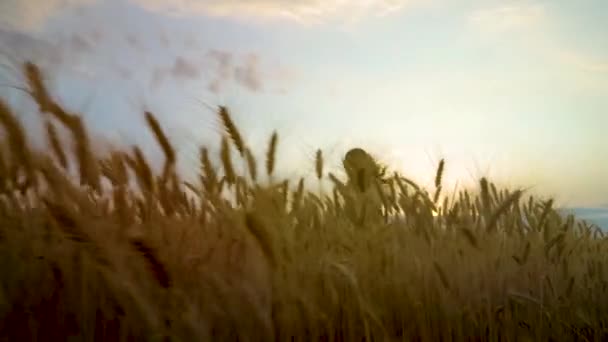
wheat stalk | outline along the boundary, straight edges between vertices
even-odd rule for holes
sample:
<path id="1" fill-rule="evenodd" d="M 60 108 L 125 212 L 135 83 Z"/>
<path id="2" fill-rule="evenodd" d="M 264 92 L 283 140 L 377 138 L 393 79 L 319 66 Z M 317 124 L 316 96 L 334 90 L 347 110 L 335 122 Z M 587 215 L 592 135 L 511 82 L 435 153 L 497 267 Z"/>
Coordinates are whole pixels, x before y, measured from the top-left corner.
<path id="1" fill-rule="evenodd" d="M 261 248 L 265 256 L 269 262 L 274 269 L 278 264 L 277 256 L 276 256 L 273 238 L 257 216 L 253 213 L 247 213 L 245 216 L 245 224 L 249 231 L 253 236 Z"/>
<path id="2" fill-rule="evenodd" d="M 231 185 L 236 181 L 236 176 L 232 162 L 229 142 L 227 137 L 223 135 L 221 143 L 220 155 L 222 163 L 224 170 L 226 182 Z"/>
<path id="3" fill-rule="evenodd" d="M 176 155 L 175 151 L 170 142 L 168 138 L 163 131 L 158 121 L 155 117 L 151 112 L 145 111 L 145 117 L 148 125 L 152 131 L 154 136 L 159 144 L 165 156 L 165 164 L 163 174 L 163 180 L 168 179 L 169 175 L 173 169 L 176 161 Z"/>
<path id="4" fill-rule="evenodd" d="M 465 238 L 470 245 L 476 249 L 480 249 L 477 239 L 473 233 L 470 229 L 465 227 L 466 228 L 459 229 L 459 230 Z"/>
<path id="5" fill-rule="evenodd" d="M 93 158 L 93 154 L 90 147 L 89 137 L 83 124 L 81 118 L 76 115 L 70 114 L 63 110 L 50 96 L 43 83 L 40 70 L 33 64 L 28 62 L 24 65 L 26 77 L 31 88 L 32 88 L 31 95 L 40 107 L 41 112 L 46 112 L 52 115 L 71 131 L 74 142 L 74 149 L 78 162 L 81 179 L 81 185 L 90 185 L 96 192 L 101 192 L 100 173 L 98 164 Z"/>
<path id="6" fill-rule="evenodd" d="M 214 193 L 216 187 L 219 182 L 217 174 L 210 160 L 209 155 L 208 149 L 204 147 L 200 148 L 200 153 L 201 171 L 202 169 L 201 178 L 201 182 L 204 187 L 206 192 L 210 194 Z"/>
<path id="7" fill-rule="evenodd" d="M 315 169 L 317 178 L 320 180 L 323 178 L 323 154 L 321 149 L 318 149 L 316 153 L 315 162 Z"/>
<path id="8" fill-rule="evenodd" d="M 171 286 L 171 279 L 167 270 L 163 263 L 159 260 L 156 250 L 146 243 L 143 239 L 139 238 L 131 238 L 129 242 L 132 247 L 145 261 L 148 267 L 150 273 L 161 287 L 166 289 Z"/>
<path id="9" fill-rule="evenodd" d="M 255 158 L 252 153 L 250 149 L 246 149 L 246 150 L 245 154 L 248 167 L 249 173 L 250 176 L 252 181 L 255 182 L 257 181 L 257 166 Z"/>
<path id="10" fill-rule="evenodd" d="M 131 166 L 136 176 L 141 189 L 149 193 L 155 193 L 156 189 L 155 184 L 153 173 L 151 168 L 145 157 L 139 147 L 133 147 L 134 158 L 135 158 L 132 162 L 131 159 L 125 159 Z"/>
<path id="11" fill-rule="evenodd" d="M 293 210 L 297 210 L 300 208 L 304 193 L 304 178 L 300 178 L 297 188 L 293 195 Z"/>
<path id="12" fill-rule="evenodd" d="M 278 135 L 276 131 L 271 135 L 271 138 L 269 142 L 268 149 L 266 155 L 266 167 L 267 175 L 271 177 L 274 171 L 275 165 L 276 152 L 278 140 Z"/>
<path id="13" fill-rule="evenodd" d="M 61 166 L 65 169 L 67 169 L 68 165 L 67 157 L 63 149 L 56 130 L 54 126 L 51 121 L 46 121 L 46 129 L 48 138 L 52 151 L 56 157 Z"/>
<path id="14" fill-rule="evenodd" d="M 232 119 L 227 108 L 223 106 L 219 106 L 218 114 L 222 122 L 226 132 L 230 137 L 237 150 L 243 158 L 245 155 L 246 147 L 243 139 Z"/>
<path id="15" fill-rule="evenodd" d="M 489 219 L 486 225 L 486 231 L 493 231 L 501 215 L 505 213 L 513 204 L 519 200 L 523 192 L 519 190 L 514 192 L 497 208 L 495 210 L 489 217 Z"/>
<path id="16" fill-rule="evenodd" d="M 0 124 L 4 127 L 7 134 L 8 141 L 8 145 L 11 151 L 12 162 L 11 165 L 14 170 L 11 170 L 16 180 L 18 169 L 21 165 L 28 177 L 28 180 L 32 181 L 34 180 L 31 157 L 24 130 L 20 122 L 15 117 L 7 105 L 0 99 Z"/>

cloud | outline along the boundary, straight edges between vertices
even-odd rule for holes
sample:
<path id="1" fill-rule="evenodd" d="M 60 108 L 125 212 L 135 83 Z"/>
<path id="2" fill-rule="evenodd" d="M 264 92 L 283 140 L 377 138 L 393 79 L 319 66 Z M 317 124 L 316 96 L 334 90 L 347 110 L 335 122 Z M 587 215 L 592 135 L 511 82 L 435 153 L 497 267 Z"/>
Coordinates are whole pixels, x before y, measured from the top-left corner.
<path id="1" fill-rule="evenodd" d="M 0 3 L 0 27 L 7 29 L 13 29 L 21 31 L 35 31 L 40 30 L 45 22 L 51 17 L 57 13 L 68 8 L 72 8 L 78 6 L 94 4 L 98 0 L 2 0 Z"/>
<path id="2" fill-rule="evenodd" d="M 380 16 L 395 12 L 409 5 L 427 0 L 281 0 L 114 0 L 125 3 L 134 3 L 147 10 L 176 16 L 205 15 L 227 17 L 262 18 L 266 19 L 275 18 L 291 20 L 301 22 L 318 22 L 335 18 L 346 20 L 353 20 L 373 16 Z M 94 4 L 99 4 L 103 0 L 1 0 L 0 5 L 0 27 L 15 29 L 22 31 L 31 31 L 40 30 L 48 19 L 64 10 Z"/>
<path id="3" fill-rule="evenodd" d="M 527 49 L 541 52 L 549 60 L 586 73 L 608 73 L 608 58 L 600 56 L 572 47 L 575 43 L 565 40 L 551 28 L 559 23 L 559 19 L 551 16 L 545 6 L 538 4 L 509 2 L 505 5 L 475 10 L 468 18 L 469 24 L 478 32 L 494 34 L 511 34 L 515 37 L 526 37 L 528 42 Z"/>
<path id="4" fill-rule="evenodd" d="M 20 70 L 22 63 L 26 61 L 32 62 L 39 66 L 45 73 L 55 75 L 65 73 L 77 75 L 80 77 L 95 77 L 103 72 L 95 62 L 91 62 L 90 56 L 96 52 L 93 39 L 87 39 L 79 34 L 74 34 L 58 39 L 50 39 L 46 37 L 28 33 L 0 28 L 0 56 L 6 59 L 15 70 Z"/>
<path id="5" fill-rule="evenodd" d="M 118 74 L 121 78 L 125 80 L 128 80 L 132 79 L 133 75 L 133 71 L 129 69 L 126 67 L 118 65 L 117 67 L 116 65 L 116 70 Z"/>
<path id="6" fill-rule="evenodd" d="M 12 63 L 19 64 L 26 60 L 32 61 L 44 68 L 54 67 L 63 63 L 66 58 L 62 51 L 60 46 L 39 38 L 33 37 L 23 33 L 10 30 L 5 30 L 0 28 L 0 55 L 9 59 Z"/>
<path id="7" fill-rule="evenodd" d="M 127 34 L 126 39 L 127 42 L 132 48 L 139 49 L 141 48 L 139 39 L 134 35 L 132 34 Z"/>
<path id="8" fill-rule="evenodd" d="M 471 14 L 468 19 L 469 23 L 475 28 L 483 32 L 498 33 L 516 30 L 527 29 L 538 25 L 546 19 L 546 10 L 542 5 L 534 4 L 523 4 L 510 4 L 490 8 L 478 9 Z"/>
<path id="9" fill-rule="evenodd" d="M 52 40 L 37 37 L 33 34 L 0 29 L 0 55 L 13 66 L 14 78 L 19 74 L 20 64 L 26 60 L 34 62 L 44 70 L 54 74 L 77 75 L 88 79 L 102 76 L 110 76 L 108 71 L 124 80 L 136 81 L 141 77 L 146 79 L 151 88 L 155 89 L 167 82 L 202 82 L 210 93 L 219 94 L 228 86 L 236 86 L 251 92 L 267 91 L 271 92 L 286 93 L 296 80 L 296 75 L 294 71 L 255 53 L 242 54 L 220 49 L 211 49 L 173 55 L 164 60 L 150 63 L 136 62 L 131 53 L 122 54 L 123 58 L 113 57 L 122 55 L 106 54 L 107 50 L 98 51 L 98 46 L 112 43 L 101 36 L 95 38 L 76 33 L 60 39 Z M 0 77 L 5 77 L 6 70 L 0 70 Z M 116 51 L 124 52 L 124 48 Z M 138 37 L 133 35 L 133 40 Z"/>
<path id="10" fill-rule="evenodd" d="M 208 90 L 215 94 L 219 93 L 222 89 L 224 84 L 230 79 L 232 72 L 232 65 L 233 61 L 232 54 L 226 51 L 216 50 L 215 49 L 209 51 L 206 56 L 209 60 L 212 65 L 213 70 L 215 70 L 215 74 L 211 81 L 209 82 L 208 86 Z"/>
<path id="11" fill-rule="evenodd" d="M 338 17 L 346 19 L 354 19 L 369 16 L 385 15 L 399 10 L 421 0 L 353 0 L 349 1 L 341 0 L 201 0 L 135 0 L 145 8 L 156 11 L 168 12 L 177 15 L 200 13 L 217 16 L 236 16 L 290 19 L 302 22 L 321 21 L 325 19 Z"/>
<path id="12" fill-rule="evenodd" d="M 292 85 L 297 81 L 297 74 L 294 70 L 269 61 L 254 53 L 238 56 L 227 51 L 213 50 L 206 55 L 214 65 L 210 70 L 213 70 L 214 76 L 208 86 L 208 90 L 216 93 L 220 92 L 224 85 L 232 82 L 252 92 L 270 91 L 283 94 L 287 92 Z"/>
<path id="13" fill-rule="evenodd" d="M 298 80 L 299 76 L 295 69 L 282 66 L 276 66 L 266 77 L 273 81 L 273 87 L 272 91 L 282 94 L 286 94 L 290 89 L 290 88 L 294 86 Z"/>
<path id="14" fill-rule="evenodd" d="M 70 47 L 77 51 L 83 52 L 87 51 L 91 51 L 93 49 L 93 45 L 87 40 L 81 36 L 79 35 L 74 35 L 71 40 L 70 43 Z"/>
<path id="15" fill-rule="evenodd" d="M 155 70 L 152 73 L 151 83 L 150 84 L 152 88 L 157 88 L 167 79 L 168 71 L 165 69 L 160 68 Z"/>
<path id="16" fill-rule="evenodd" d="M 226 86 L 231 84 L 239 86 L 251 92 L 260 92 L 266 89 L 269 84 L 268 90 L 283 93 L 287 91 L 287 87 L 295 81 L 295 73 L 289 69 L 269 63 L 257 54 L 251 53 L 243 55 L 224 50 L 210 49 L 201 58 L 177 56 L 171 66 L 158 67 L 152 73 L 151 86 L 156 87 L 169 80 L 189 81 L 200 80 L 206 82 L 207 90 L 216 94 L 220 93 Z"/>
<path id="17" fill-rule="evenodd" d="M 200 79 L 201 75 L 201 68 L 202 66 L 183 56 L 177 56 L 170 67 L 161 67 L 157 68 L 152 72 L 151 85 L 152 87 L 156 88 L 170 77 L 176 80 L 183 81 Z M 127 75 L 128 78 L 131 75 Z"/>
<path id="18" fill-rule="evenodd" d="M 4 51 L 10 54 L 13 60 L 19 63 L 27 59 L 56 74 L 70 74 L 74 72 L 88 76 L 119 77 L 124 80 L 146 83 L 154 89 L 165 83 L 200 82 L 211 93 L 218 94 L 230 87 L 236 87 L 251 92 L 286 93 L 294 83 L 296 76 L 294 71 L 283 66 L 277 61 L 255 51 L 238 53 L 234 51 L 201 46 L 191 32 L 181 38 L 182 46 L 177 46 L 166 37 L 172 37 L 161 29 L 160 41 L 150 41 L 150 29 L 143 33 L 135 27 L 124 28 L 120 23 L 106 27 L 93 26 L 103 16 L 116 11 L 115 5 L 139 0 L 111 0 L 110 7 L 90 7 L 78 8 L 78 0 L 51 0 L 56 9 L 74 6 L 73 11 L 58 15 L 66 18 L 66 24 L 60 26 L 61 30 L 54 30 L 54 23 L 47 23 L 49 29 L 37 32 L 23 31 L 24 27 L 9 29 L 0 28 L 0 52 Z M 155 17 L 160 14 L 147 12 L 136 6 L 127 9 L 141 16 L 143 23 L 148 23 L 148 17 Z M 19 7 L 19 3 L 12 1 L 12 13 L 25 13 L 29 5 Z M 152 48 L 156 45 L 161 47 L 162 52 L 149 57 L 145 50 Z M 214 0 L 206 0 L 209 5 L 221 4 Z M 289 6 L 288 1 L 276 1 L 283 6 Z M 0 7 L 9 8 L 4 1 L 0 0 Z M 236 5 L 241 1 L 225 0 Z M 82 0 L 82 4 L 87 4 L 94 0 Z M 79 15 L 72 23 L 70 17 Z M 33 4 L 39 0 L 29 0 Z M 0 17 L 6 17 L 3 11 Z"/>
<path id="19" fill-rule="evenodd" d="M 262 90 L 262 83 L 261 79 L 259 62 L 259 58 L 256 54 L 251 54 L 246 57 L 244 62 L 241 66 L 237 66 L 234 71 L 234 77 L 237 82 L 249 90 L 256 92 Z"/>
<path id="20" fill-rule="evenodd" d="M 575 67 L 580 70 L 588 72 L 597 73 L 608 73 L 608 59 L 600 59 L 590 55 L 585 54 L 581 52 L 573 50 L 563 50 L 558 53 L 559 58 L 564 62 Z"/>
<path id="21" fill-rule="evenodd" d="M 183 57 L 178 56 L 175 60 L 173 67 L 170 71 L 171 75 L 178 79 L 195 79 L 200 77 L 200 72 L 199 67 L 192 62 Z"/>

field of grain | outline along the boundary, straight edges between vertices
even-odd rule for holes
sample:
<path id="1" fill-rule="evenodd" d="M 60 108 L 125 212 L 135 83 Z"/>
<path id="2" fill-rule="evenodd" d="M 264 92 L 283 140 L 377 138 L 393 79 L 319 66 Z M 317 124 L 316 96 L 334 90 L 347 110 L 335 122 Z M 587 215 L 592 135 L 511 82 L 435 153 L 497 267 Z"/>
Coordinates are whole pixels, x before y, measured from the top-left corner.
<path id="1" fill-rule="evenodd" d="M 433 189 L 424 189 L 411 180 L 379 165 L 363 150 L 355 149 L 344 159 L 345 179 L 326 171 L 322 150 L 316 153 L 316 182 L 330 181 L 333 187 L 321 189 L 300 179 L 280 179 L 275 173 L 280 135 L 271 135 L 267 146 L 248 146 L 226 108 L 216 111 L 225 131 L 221 137 L 220 165 L 213 165 L 209 149 L 200 148 L 200 176 L 198 182 L 185 182 L 175 170 L 177 153 L 152 113 L 142 113 L 166 158 L 163 169 L 156 173 L 139 148 L 98 155 L 92 152 L 90 138 L 79 116 L 64 110 L 48 93 L 39 68 L 27 62 L 23 68 L 29 95 L 38 105 L 47 129 L 48 152 L 28 147 L 28 137 L 12 109 L 0 99 L 0 123 L 3 132 L 0 153 L 0 341 L 60 340 L 267 341 L 430 341 L 461 340 L 506 341 L 602 341 L 608 337 L 607 245 L 602 231 L 555 210 L 552 200 L 532 197 L 523 189 L 501 189 L 482 178 L 477 189 L 448 193 L 441 189 L 445 162 L 439 163 Z M 70 131 L 70 144 L 62 144 L 57 127 Z M 255 160 L 253 151 L 265 150 L 265 160 Z M 240 174 L 237 162 L 247 166 L 246 172 Z"/>

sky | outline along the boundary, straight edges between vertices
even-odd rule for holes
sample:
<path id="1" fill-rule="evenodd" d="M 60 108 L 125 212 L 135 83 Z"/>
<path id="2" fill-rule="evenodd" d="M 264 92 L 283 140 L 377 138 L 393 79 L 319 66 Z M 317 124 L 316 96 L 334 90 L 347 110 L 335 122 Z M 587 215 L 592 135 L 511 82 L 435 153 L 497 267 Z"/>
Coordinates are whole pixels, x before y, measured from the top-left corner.
<path id="1" fill-rule="evenodd" d="M 261 159 L 272 130 L 279 131 L 278 163 L 284 175 L 314 175 L 313 156 L 317 148 L 323 149 L 330 168 L 336 169 L 344 152 L 361 145 L 381 160 L 426 185 L 431 185 L 438 160 L 446 158 L 446 183 L 456 186 L 487 176 L 505 185 L 526 187 L 556 199 L 565 206 L 608 207 L 608 25 L 608 3 L 604 0 L 179 0 L 1 0 L 0 9 L 0 95 L 12 104 L 31 133 L 40 128 L 39 115 L 27 97 L 9 85 L 24 85 L 18 64 L 30 59 L 42 67 L 54 95 L 70 110 L 81 113 L 100 146 L 140 144 L 151 159 L 161 160 L 160 153 L 144 123 L 143 110 L 153 111 L 176 145 L 184 173 L 196 171 L 197 148 L 201 144 L 216 146 L 221 128 L 211 107 L 226 104 L 244 135 Z"/>

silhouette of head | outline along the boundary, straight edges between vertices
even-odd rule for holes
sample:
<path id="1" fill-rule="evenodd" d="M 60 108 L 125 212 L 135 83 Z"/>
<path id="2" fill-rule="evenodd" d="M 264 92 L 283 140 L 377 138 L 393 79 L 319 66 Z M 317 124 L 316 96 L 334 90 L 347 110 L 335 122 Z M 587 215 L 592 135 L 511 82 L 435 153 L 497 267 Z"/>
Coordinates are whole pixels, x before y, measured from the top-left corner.
<path id="1" fill-rule="evenodd" d="M 362 180 L 367 185 L 378 173 L 379 167 L 373 157 L 364 150 L 360 148 L 353 148 L 347 152 L 343 161 L 343 165 L 349 179 L 349 182 L 361 183 Z M 366 178 L 363 180 L 359 179 L 362 177 Z"/>

